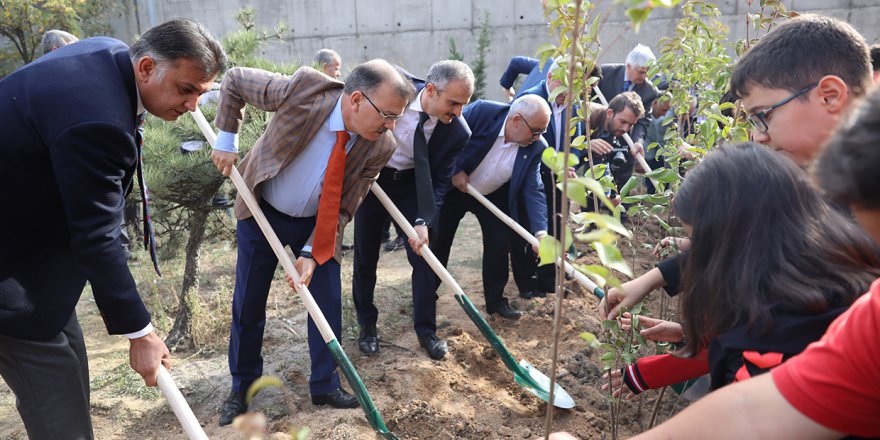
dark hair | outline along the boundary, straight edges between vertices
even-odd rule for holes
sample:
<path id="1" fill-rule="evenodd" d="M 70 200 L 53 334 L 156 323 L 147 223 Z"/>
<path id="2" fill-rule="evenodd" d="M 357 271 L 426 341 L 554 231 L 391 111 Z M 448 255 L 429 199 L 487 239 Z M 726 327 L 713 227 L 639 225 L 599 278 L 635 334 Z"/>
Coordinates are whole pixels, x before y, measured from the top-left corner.
<path id="1" fill-rule="evenodd" d="M 380 59 L 375 59 L 361 64 L 354 68 L 346 79 L 344 87 L 344 93 L 350 95 L 356 91 L 360 91 L 363 93 L 369 93 L 374 91 L 380 87 L 383 83 L 388 83 L 399 96 L 409 102 L 415 97 L 415 89 L 411 81 L 399 70 L 391 65 L 387 61 Z"/>
<path id="2" fill-rule="evenodd" d="M 874 72 L 880 71 L 880 44 L 872 44 L 869 49 L 870 53 L 870 57 L 872 66 Z"/>
<path id="3" fill-rule="evenodd" d="M 856 204 L 868 209 L 880 209 L 880 134 L 880 90 L 874 92 L 864 101 L 852 120 L 851 124 L 841 129 L 831 140 L 814 167 L 814 174 L 816 179 L 828 198 L 844 205 Z"/>
<path id="4" fill-rule="evenodd" d="M 179 59 L 187 59 L 202 65 L 206 78 L 214 77 L 226 68 L 227 60 L 226 54 L 218 41 L 201 25 L 194 21 L 184 18 L 174 18 L 148 30 L 130 47 L 129 53 L 133 63 L 145 56 L 149 56 L 156 60 L 158 65 L 163 65 L 174 62 Z"/>
<path id="5" fill-rule="evenodd" d="M 785 22 L 762 38 L 758 43 L 747 51 L 735 66 L 731 78 L 731 88 L 738 99 L 747 96 L 749 87 L 756 85 L 772 89 L 784 89 L 792 92 L 817 82 L 825 75 L 835 75 L 844 81 L 854 96 L 863 96 L 869 89 L 871 81 L 868 47 L 863 37 L 849 24 L 834 18 L 811 14 L 806 14 Z"/>
<path id="6" fill-rule="evenodd" d="M 612 110 L 615 115 L 621 112 L 626 108 L 629 108 L 637 118 L 642 118 L 646 112 L 640 96 L 635 92 L 630 91 L 628 92 L 624 92 L 617 95 L 608 103 L 608 108 Z"/>
<path id="7" fill-rule="evenodd" d="M 723 146 L 712 152 L 688 174 L 673 202 L 676 215 L 693 229 L 690 255 L 684 269 L 680 309 L 684 324 L 686 344 L 678 353 L 691 357 L 718 335 L 736 326 L 745 325 L 755 334 L 767 332 L 772 322 L 771 312 L 820 313 L 833 306 L 850 305 L 880 274 L 880 260 L 877 249 L 867 235 L 850 220 L 830 206 L 810 184 L 807 173 L 786 157 L 758 144 L 748 142 Z"/>

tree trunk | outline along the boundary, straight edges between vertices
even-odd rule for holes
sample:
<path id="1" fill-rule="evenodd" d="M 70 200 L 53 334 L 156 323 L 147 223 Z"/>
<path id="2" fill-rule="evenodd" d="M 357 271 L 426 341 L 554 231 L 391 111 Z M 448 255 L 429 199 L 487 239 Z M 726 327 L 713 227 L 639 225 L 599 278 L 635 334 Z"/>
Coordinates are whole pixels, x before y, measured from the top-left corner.
<path id="1" fill-rule="evenodd" d="M 188 350 L 194 348 L 194 342 L 192 334 L 192 312 L 189 302 L 195 300 L 194 296 L 199 286 L 200 262 L 200 248 L 203 241 L 210 207 L 205 207 L 192 212 L 189 223 L 190 234 L 186 246 L 186 261 L 185 268 L 179 301 L 179 306 L 174 325 L 165 341 L 170 351 Z"/>

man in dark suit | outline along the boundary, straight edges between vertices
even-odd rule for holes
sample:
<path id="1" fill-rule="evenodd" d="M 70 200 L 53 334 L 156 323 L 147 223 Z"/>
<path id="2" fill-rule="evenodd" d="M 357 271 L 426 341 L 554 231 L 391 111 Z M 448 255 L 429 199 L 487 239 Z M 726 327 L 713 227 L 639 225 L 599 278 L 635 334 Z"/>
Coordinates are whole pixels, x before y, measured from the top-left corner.
<path id="1" fill-rule="evenodd" d="M 537 267 L 537 257 L 531 250 L 531 246 L 517 234 L 512 239 L 511 255 L 512 269 L 521 297 L 527 299 L 538 297 L 545 297 L 547 292 L 555 291 L 555 265 L 548 265 Z M 550 147 L 561 152 L 564 148 L 563 134 L 566 122 L 570 117 L 566 109 L 569 98 L 567 93 L 560 93 L 551 101 L 550 97 L 553 90 L 563 85 L 562 80 L 553 77 L 558 75 L 559 65 L 554 61 L 545 78 L 532 88 L 523 91 L 522 95 L 536 95 L 546 100 L 551 110 L 550 122 L 543 136 Z M 541 168 L 541 176 L 547 202 L 547 216 L 551 233 L 559 237 L 561 230 L 562 211 L 569 208 L 563 205 L 562 193 L 556 186 L 557 177 L 552 170 L 542 163 Z M 571 149 L 571 153 L 579 159 L 582 150 Z M 579 124 L 572 138 L 582 135 Z M 569 177 L 576 177 L 572 167 L 569 171 Z M 572 110 L 577 113 L 577 105 Z"/>
<path id="2" fill-rule="evenodd" d="M 598 87 L 609 102 L 620 93 L 630 91 L 637 93 L 641 98 L 644 109 L 651 109 L 655 99 L 660 96 L 660 91 L 647 78 L 648 64 L 656 59 L 649 47 L 638 43 L 635 48 L 627 55 L 625 64 L 601 64 L 602 77 L 598 83 Z M 625 181 L 632 175 L 635 155 L 640 154 L 644 155 L 644 140 L 651 121 L 651 114 L 646 112 L 632 129 L 631 136 L 635 148 L 627 151 L 626 156 L 627 164 L 619 169 L 614 179 Z"/>
<path id="3" fill-rule="evenodd" d="M 546 61 L 542 68 L 539 59 L 523 56 L 515 56 L 510 60 L 508 65 L 501 77 L 499 82 L 506 95 L 510 101 L 522 95 L 524 90 L 528 90 L 545 78 L 550 68 L 554 63 L 552 59 Z M 519 75 L 527 75 L 520 85 L 518 93 L 512 88 Z"/>
<path id="4" fill-rule="evenodd" d="M 550 113 L 546 100 L 534 95 L 525 95 L 508 105 L 489 101 L 477 101 L 466 108 L 463 115 L 472 131 L 471 138 L 459 156 L 451 183 L 460 191 L 452 190 L 448 192 L 438 218 L 436 235 L 432 238 L 431 249 L 445 266 L 448 261 L 458 223 L 467 212 L 473 213 L 480 223 L 483 236 L 483 254 L 482 263 L 484 292 L 487 312 L 511 319 L 518 319 L 522 313 L 511 306 L 503 294 L 508 277 L 508 258 L 511 232 L 509 227 L 466 192 L 468 182 L 497 206 L 539 237 L 545 235 L 547 230 L 546 201 L 539 173 L 541 152 L 548 146 L 541 136 L 549 123 Z M 434 276 L 433 291 L 439 287 L 439 278 Z"/>
<path id="5" fill-rule="evenodd" d="M 409 105 L 393 131 L 398 147 L 386 166 L 382 169 L 377 182 L 414 227 L 418 235 L 418 240 L 410 239 L 405 247 L 411 267 L 428 266 L 420 254 L 421 245 L 428 243 L 429 233 L 448 190 L 456 158 L 469 139 L 470 130 L 461 115 L 462 109 L 469 101 L 474 89 L 474 75 L 467 65 L 459 61 L 445 60 L 434 64 L 429 70 L 425 81 L 415 78 L 411 78 L 418 92 L 416 99 Z M 389 214 L 376 197 L 369 193 L 355 215 L 352 293 L 360 327 L 359 348 L 366 355 L 376 355 L 379 350 L 377 329 L 378 311 L 373 301 L 376 282 L 376 271 L 382 237 L 383 221 Z M 420 344 L 434 360 L 442 359 L 447 351 L 447 343 L 436 336 L 436 294 L 430 289 L 418 289 L 414 286 L 420 282 L 430 287 L 434 277 L 417 279 L 415 274 L 423 274 L 427 271 L 413 271 L 413 323 Z"/>
<path id="6" fill-rule="evenodd" d="M 133 186 L 133 175 L 141 170 L 138 119 L 147 111 L 168 121 L 194 109 L 199 95 L 210 88 L 211 82 L 227 61 L 220 44 L 199 24 L 177 18 L 148 30 L 131 49 L 121 41 L 104 37 L 90 38 L 51 52 L 0 81 L 0 135 L 5 140 L 0 146 L 0 203 L 6 210 L 0 221 L 0 373 L 17 397 L 19 409 L 30 439 L 93 438 L 89 408 L 88 366 L 82 332 L 75 315 L 75 306 L 88 280 L 109 334 L 126 335 L 130 341 L 130 365 L 153 387 L 161 363 L 168 365 L 169 353 L 161 339 L 153 332 L 149 314 L 139 296 L 122 247 L 120 226 L 125 197 Z"/>
<path id="7" fill-rule="evenodd" d="M 315 300 L 338 339 L 342 340 L 340 259 L 343 229 L 394 151 L 395 143 L 391 131 L 414 93 L 412 83 L 384 60 L 373 60 L 356 67 L 344 84 L 310 67 L 303 67 L 289 77 L 257 69 L 234 68 L 224 76 L 215 124 L 220 130 L 212 156 L 219 170 L 228 175 L 237 158 L 237 134 L 241 126 L 246 103 L 274 113 L 265 132 L 242 161 L 239 170 L 283 245 L 289 245 L 298 257 L 295 264 L 303 283 L 309 285 Z M 247 408 L 244 396 L 251 384 L 263 374 L 261 349 L 266 316 L 265 305 L 278 260 L 240 195 L 235 202 L 237 222 L 238 253 L 229 354 L 232 389 L 221 410 L 219 425 L 227 425 Z M 308 318 L 308 338 L 311 362 L 310 391 L 313 404 L 352 409 L 358 405 L 356 397 L 341 388 L 335 360 L 310 316 Z"/>

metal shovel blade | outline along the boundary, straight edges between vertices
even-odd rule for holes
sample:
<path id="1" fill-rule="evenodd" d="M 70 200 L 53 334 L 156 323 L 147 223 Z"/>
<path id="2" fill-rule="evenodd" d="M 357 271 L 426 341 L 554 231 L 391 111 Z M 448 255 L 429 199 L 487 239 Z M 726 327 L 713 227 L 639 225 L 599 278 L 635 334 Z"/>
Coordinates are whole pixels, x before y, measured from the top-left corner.
<path id="1" fill-rule="evenodd" d="M 522 385 L 531 393 L 543 400 L 549 402 L 550 378 L 525 360 L 520 360 L 519 364 L 520 370 L 515 372 L 514 378 L 516 382 Z M 575 407 L 575 403 L 572 397 L 556 382 L 554 389 L 553 404 L 557 408 L 570 409 Z"/>

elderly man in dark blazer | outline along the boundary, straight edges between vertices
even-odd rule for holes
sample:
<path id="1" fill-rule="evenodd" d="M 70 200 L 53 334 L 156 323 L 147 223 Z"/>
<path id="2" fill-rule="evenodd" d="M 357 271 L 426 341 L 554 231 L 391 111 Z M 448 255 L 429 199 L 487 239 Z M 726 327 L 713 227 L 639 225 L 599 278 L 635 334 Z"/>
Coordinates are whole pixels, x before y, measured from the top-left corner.
<path id="1" fill-rule="evenodd" d="M 474 76 L 470 68 L 460 61 L 446 60 L 435 63 L 429 70 L 425 81 L 411 77 L 418 92 L 416 99 L 409 105 L 393 131 L 398 148 L 380 174 L 377 182 L 414 227 L 418 235 L 418 240 L 410 239 L 405 247 L 411 267 L 428 265 L 419 255 L 421 246 L 428 242 L 430 228 L 434 225 L 444 198 L 451 185 L 454 163 L 470 136 L 470 130 L 461 115 L 462 109 L 469 101 L 474 89 Z M 352 287 L 355 308 L 360 326 L 359 349 L 367 355 L 376 355 L 379 350 L 377 327 L 378 311 L 373 301 L 376 282 L 376 271 L 385 219 L 389 214 L 373 194 L 368 194 L 355 215 L 354 244 L 354 267 Z M 436 296 L 433 291 L 413 288 L 413 324 L 420 344 L 434 360 L 442 359 L 447 351 L 446 343 L 436 336 Z M 416 276 L 427 271 L 413 271 L 413 286 L 417 283 Z"/>
<path id="2" fill-rule="evenodd" d="M 391 131 L 413 95 L 412 83 L 384 60 L 373 60 L 354 68 L 345 84 L 309 67 L 303 67 L 289 77 L 257 69 L 239 68 L 230 70 L 224 78 L 215 122 L 220 131 L 213 155 L 215 165 L 226 175 L 237 158 L 237 137 L 247 104 L 275 113 L 265 132 L 242 161 L 239 169 L 248 187 L 257 198 L 268 220 L 284 245 L 289 245 L 297 256 L 296 267 L 337 337 L 341 340 L 341 290 L 340 267 L 342 232 L 396 147 Z M 229 353 L 232 389 L 221 410 L 220 426 L 231 423 L 235 416 L 246 411 L 244 395 L 251 384 L 262 375 L 262 344 L 267 296 L 278 260 L 239 194 L 236 203 L 238 252 Z M 335 361 L 310 316 L 308 320 L 308 337 L 311 361 L 310 391 L 313 404 L 352 409 L 358 405 L 356 398 L 341 388 Z"/>
<path id="3" fill-rule="evenodd" d="M 132 190 L 134 177 L 138 173 L 142 194 L 141 139 L 138 128 L 146 111 L 168 121 L 194 109 L 199 95 L 210 88 L 213 78 L 225 65 L 226 57 L 218 42 L 201 26 L 189 20 L 175 19 L 148 30 L 131 49 L 121 41 L 103 37 L 91 38 L 57 49 L 0 80 L 0 186 L 0 203 L 7 211 L 0 218 L 0 373 L 16 395 L 18 407 L 30 439 L 93 438 L 89 404 L 88 363 L 82 334 L 74 310 L 86 282 L 90 283 L 95 300 L 110 334 L 126 335 L 130 341 L 130 366 L 154 386 L 161 362 L 168 363 L 168 349 L 153 331 L 149 314 L 139 296 L 123 248 L 120 227 L 126 195 Z"/>
<path id="4" fill-rule="evenodd" d="M 457 189 L 448 192 L 438 219 L 437 232 L 431 245 L 432 250 L 445 266 L 448 261 L 458 223 L 468 211 L 474 213 L 480 223 L 483 236 L 483 285 L 487 312 L 509 319 L 518 319 L 522 313 L 511 306 L 503 294 L 508 277 L 508 261 L 510 238 L 514 232 L 475 199 L 466 193 L 468 183 L 539 238 L 547 231 L 546 201 L 540 176 L 540 157 L 547 144 L 541 136 L 549 123 L 550 113 L 546 100 L 534 95 L 527 95 L 516 99 L 511 105 L 488 101 L 477 101 L 466 108 L 463 115 L 472 131 L 471 138 L 459 156 L 452 182 Z M 432 285 L 418 287 L 438 289 L 440 279 L 434 276 Z"/>
<path id="5" fill-rule="evenodd" d="M 624 92 L 631 91 L 637 93 L 641 98 L 644 109 L 651 109 L 654 100 L 660 96 L 660 92 L 647 77 L 648 64 L 656 59 L 650 48 L 638 43 L 627 56 L 625 64 L 601 64 L 602 77 L 597 84 L 600 90 L 609 102 L 616 96 Z M 636 154 L 645 154 L 644 140 L 651 121 L 651 112 L 646 112 L 633 127 L 630 135 L 636 148 L 625 152 L 626 164 L 617 169 L 614 175 L 616 180 L 627 181 L 633 172 Z M 594 150 L 593 154 L 602 154 L 603 152 Z"/>

